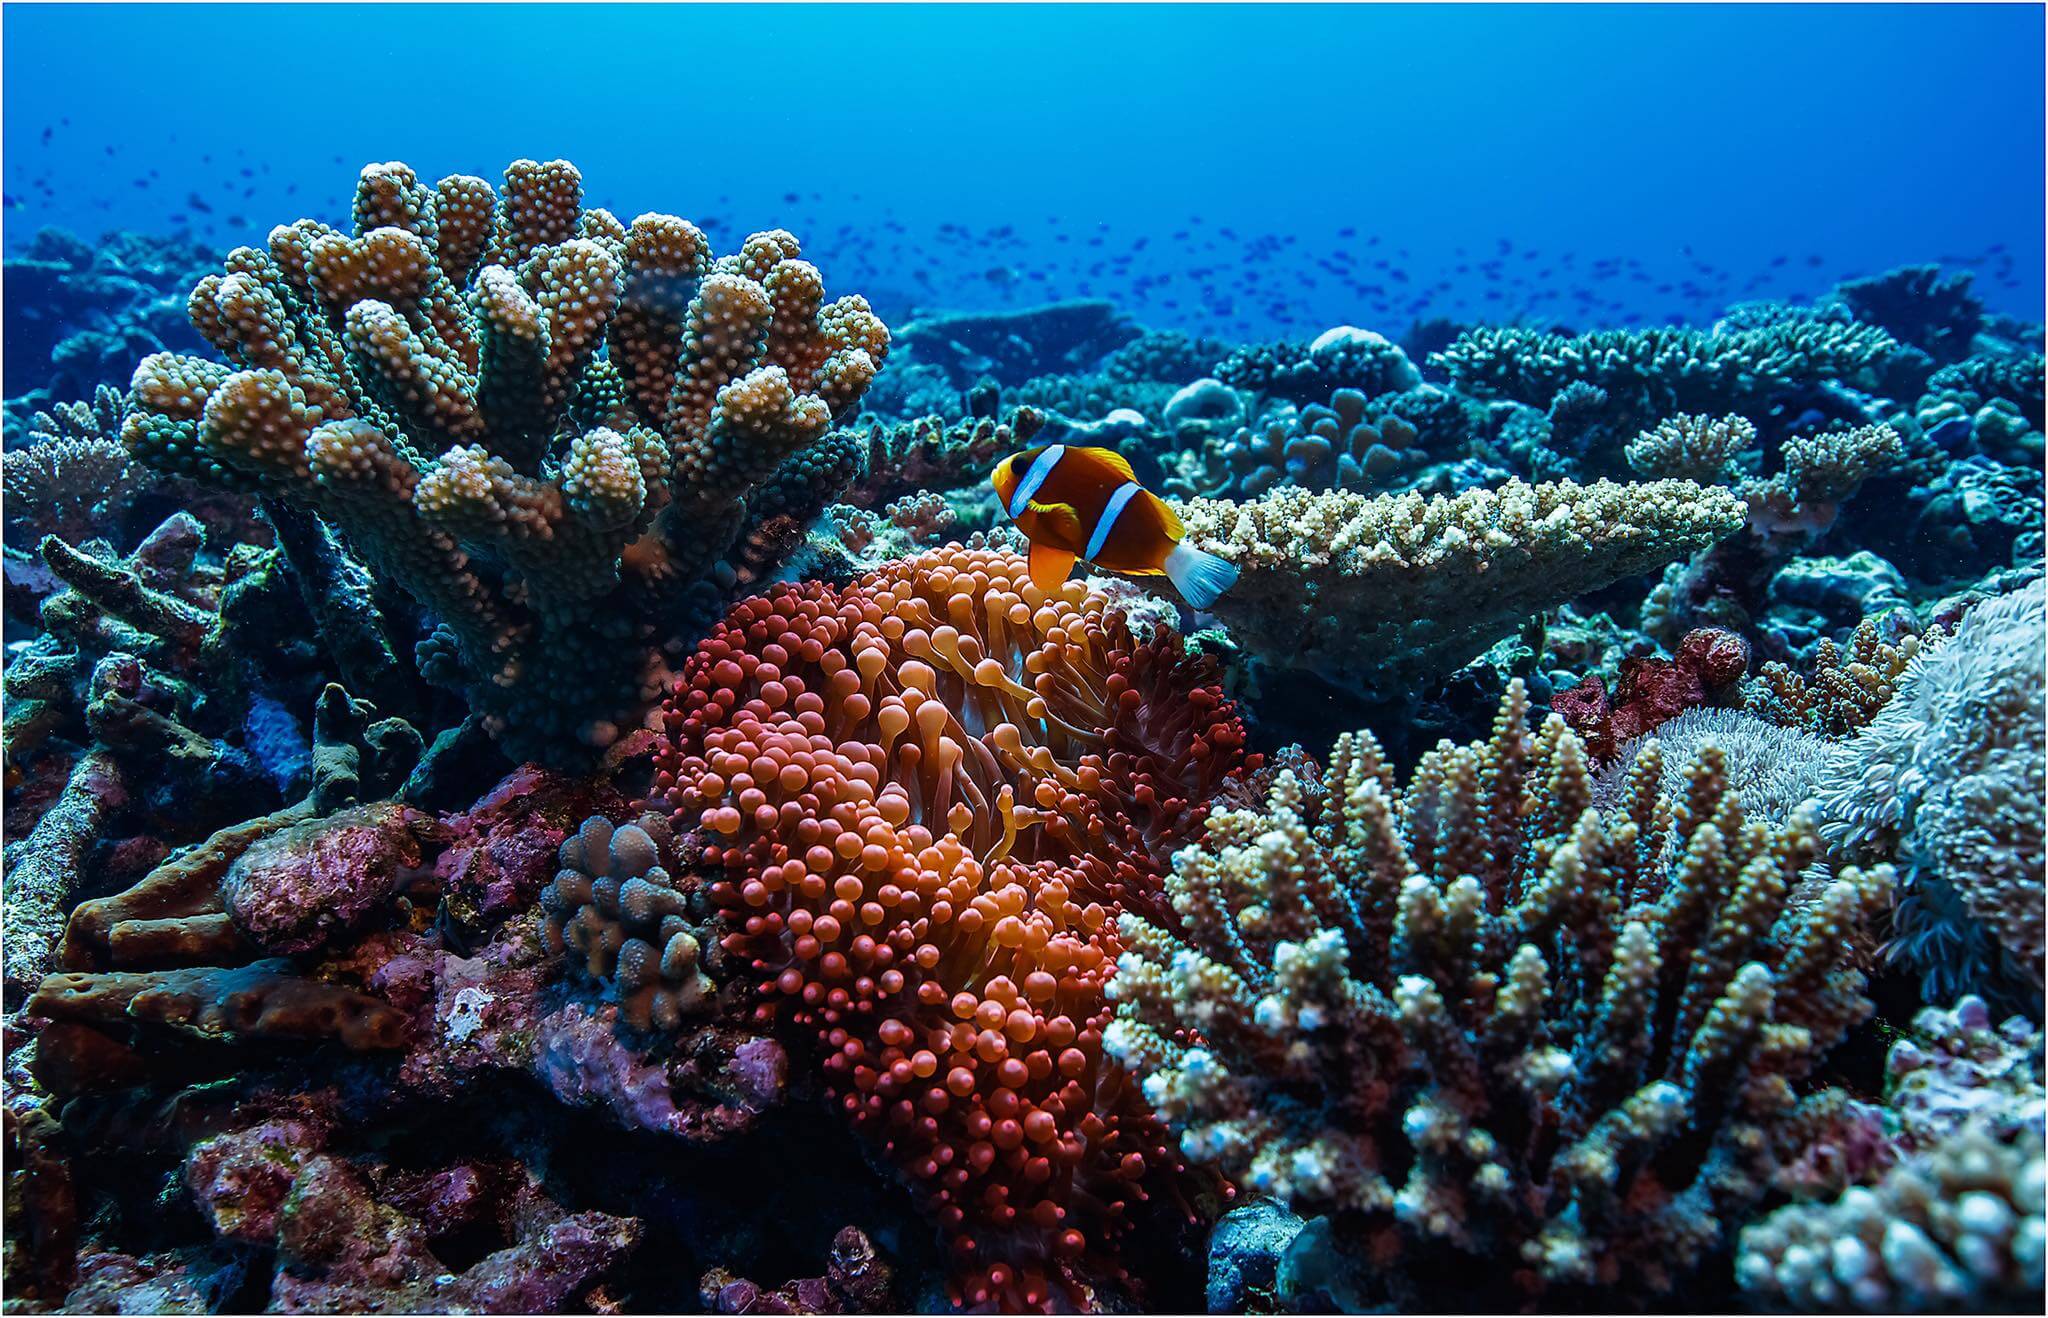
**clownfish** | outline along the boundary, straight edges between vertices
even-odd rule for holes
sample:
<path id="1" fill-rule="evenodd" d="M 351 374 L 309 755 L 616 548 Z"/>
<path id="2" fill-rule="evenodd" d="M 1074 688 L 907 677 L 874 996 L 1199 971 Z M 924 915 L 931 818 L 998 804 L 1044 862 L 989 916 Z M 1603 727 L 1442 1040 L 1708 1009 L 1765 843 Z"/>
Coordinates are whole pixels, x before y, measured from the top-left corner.
<path id="1" fill-rule="evenodd" d="M 1237 579 L 1238 569 L 1225 559 L 1184 543 L 1184 527 L 1172 507 L 1137 482 L 1128 461 L 1110 449 L 1055 444 L 1032 447 L 1002 460 L 991 477 L 1004 508 L 1030 542 L 1029 569 L 1033 582 L 1048 592 L 1066 580 L 1078 558 L 1106 570 L 1135 575 L 1166 575 L 1191 608 L 1206 609 Z"/>

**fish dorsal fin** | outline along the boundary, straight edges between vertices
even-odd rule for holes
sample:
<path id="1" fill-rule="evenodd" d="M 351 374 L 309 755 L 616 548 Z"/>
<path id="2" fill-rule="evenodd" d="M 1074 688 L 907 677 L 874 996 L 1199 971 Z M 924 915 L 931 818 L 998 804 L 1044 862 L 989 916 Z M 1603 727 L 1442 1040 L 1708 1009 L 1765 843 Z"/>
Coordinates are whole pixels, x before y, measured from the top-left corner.
<path id="1" fill-rule="evenodd" d="M 1042 529 L 1046 538 L 1063 543 L 1079 545 L 1083 539 L 1079 516 L 1072 504 L 1062 503 L 1043 504 L 1033 501 L 1028 508 L 1041 519 Z"/>
<path id="2" fill-rule="evenodd" d="M 1050 593 L 1066 581 L 1076 561 L 1076 554 L 1070 551 L 1058 549 L 1046 544 L 1034 542 L 1030 546 L 1028 563 L 1031 580 L 1042 590 Z"/>
<path id="3" fill-rule="evenodd" d="M 1114 450 L 1100 447 L 1086 447 L 1078 451 L 1101 461 L 1112 469 L 1121 480 L 1135 481 L 1134 471 L 1130 464 L 1121 454 Z"/>
<path id="4" fill-rule="evenodd" d="M 1184 538 L 1185 532 L 1184 524 L 1171 504 L 1163 499 L 1155 497 L 1154 502 L 1159 510 L 1162 520 L 1164 534 L 1169 541 L 1177 542 Z"/>

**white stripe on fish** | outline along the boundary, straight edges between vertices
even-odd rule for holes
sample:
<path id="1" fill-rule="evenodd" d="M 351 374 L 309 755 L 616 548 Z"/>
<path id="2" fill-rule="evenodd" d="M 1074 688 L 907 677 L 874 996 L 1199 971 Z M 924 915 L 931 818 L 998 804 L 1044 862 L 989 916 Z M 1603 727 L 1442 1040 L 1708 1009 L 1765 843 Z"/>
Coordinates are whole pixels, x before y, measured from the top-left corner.
<path id="1" fill-rule="evenodd" d="M 1114 491 L 1099 518 L 1082 558 L 1091 562 L 1096 559 L 1104 547 L 1119 516 L 1142 488 L 1136 481 L 1126 481 Z"/>
<path id="2" fill-rule="evenodd" d="M 1048 447 L 1034 462 L 1015 492 L 1008 513 L 1013 518 L 1021 517 L 1030 504 L 1032 498 L 1047 480 L 1065 452 L 1064 444 L 1055 444 Z"/>

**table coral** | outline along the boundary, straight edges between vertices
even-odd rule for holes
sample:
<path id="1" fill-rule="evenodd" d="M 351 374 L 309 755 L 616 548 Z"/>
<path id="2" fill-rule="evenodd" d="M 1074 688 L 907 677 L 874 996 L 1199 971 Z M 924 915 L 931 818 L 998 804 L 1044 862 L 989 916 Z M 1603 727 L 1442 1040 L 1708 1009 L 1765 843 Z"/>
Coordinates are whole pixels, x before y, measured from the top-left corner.
<path id="1" fill-rule="evenodd" d="M 1195 500 L 1181 510 L 1190 542 L 1237 564 L 1241 580 L 1212 607 L 1239 642 L 1278 666 L 1310 669 L 1371 699 L 1397 699 L 1468 661 L 1526 617 L 1611 582 L 1646 572 L 1733 532 L 1742 524 L 1742 504 L 1727 491 L 1676 480 L 1637 485 L 1511 482 L 1499 488 L 1426 499 L 1416 494 L 1370 498 L 1345 491 L 1319 495 L 1284 487 L 1253 503 Z"/>
<path id="2" fill-rule="evenodd" d="M 1519 682 L 1503 702 L 1490 740 L 1432 751 L 1402 789 L 1369 732 L 1339 738 L 1325 774 L 1280 772 L 1262 802 L 1211 814 L 1204 837 L 1175 857 L 1171 917 L 1122 917 L 1125 951 L 1110 989 L 1119 1011 L 1106 1045 L 1136 1072 L 1190 1157 L 1209 1160 L 1300 1211 L 1330 1213 L 1333 1237 L 1349 1241 L 1359 1292 L 1403 1306 L 1615 1305 L 1673 1292 L 1716 1251 L 1769 1186 L 1784 1145 L 1822 1099 L 1800 1097 L 1820 1058 L 1870 1011 L 1857 963 L 1890 875 L 1846 870 L 1805 906 L 1787 903 L 1818 843 L 1809 829 L 1753 822 L 1730 790 L 1718 751 L 1703 751 L 1675 800 L 1644 773 L 1614 810 L 1595 809 L 1585 749 L 1555 715 L 1533 734 Z"/>
<path id="3" fill-rule="evenodd" d="M 1851 320 L 1805 317 L 1779 319 L 1767 324 L 1718 327 L 1712 331 L 1678 327 L 1598 331 L 1569 337 L 1524 327 L 1477 327 L 1429 358 L 1462 392 L 1548 408 L 1561 393 L 1577 384 L 1600 389 L 1626 428 L 1636 432 L 1680 413 L 1720 412 L 1759 415 L 1774 396 L 1825 380 L 1854 378 L 1886 359 L 1899 346 L 1883 330 Z"/>
<path id="4" fill-rule="evenodd" d="M 429 187 L 401 162 L 366 166 L 357 186 L 353 236 L 308 219 L 272 230 L 268 250 L 238 249 L 191 293 L 192 321 L 234 366 L 159 354 L 137 368 L 125 441 L 147 463 L 304 501 L 335 522 L 373 566 L 437 615 L 473 705 L 488 714 L 514 757 L 571 755 L 577 742 L 605 745 L 640 693 L 650 634 L 671 619 L 683 591 L 740 530 L 748 493 L 855 405 L 888 350 L 888 332 L 858 296 L 825 302 L 822 279 L 787 232 L 759 232 L 721 259 L 693 224 L 654 213 L 626 225 L 604 210 L 584 208 L 580 174 L 565 160 L 509 166 L 502 198 L 485 180 L 458 174 Z"/>
<path id="5" fill-rule="evenodd" d="M 811 1035 L 829 1094 L 906 1174 L 954 1244 L 965 1303 L 1032 1306 L 1073 1302 L 1112 1265 L 1107 1251 L 1176 1164 L 1163 1132 L 1100 1046 L 1118 910 L 1159 911 L 1162 858 L 1201 824 L 1210 796 L 1249 765 L 1241 725 L 1205 669 L 1169 635 L 1141 641 L 1077 581 L 1043 592 L 1014 553 L 951 547 L 887 566 L 844 589 L 793 585 L 741 605 L 699 648 L 666 712 L 655 786 L 683 829 L 702 828 L 713 898 L 729 913 L 728 950 L 752 960 L 762 1012 Z"/>

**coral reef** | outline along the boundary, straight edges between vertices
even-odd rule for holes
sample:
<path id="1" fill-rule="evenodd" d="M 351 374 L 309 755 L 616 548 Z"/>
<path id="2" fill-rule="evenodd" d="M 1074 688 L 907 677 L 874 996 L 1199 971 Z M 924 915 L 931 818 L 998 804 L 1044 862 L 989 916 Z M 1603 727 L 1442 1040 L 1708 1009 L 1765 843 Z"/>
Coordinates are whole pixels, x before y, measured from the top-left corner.
<path id="1" fill-rule="evenodd" d="M 2039 580 L 2015 592 L 1978 605 L 1964 614 L 1953 635 L 1921 647 L 1897 678 L 1897 691 L 1882 710 L 1832 756 L 1817 785 L 1823 831 L 1831 846 L 1848 856 L 1897 858 L 1907 888 L 1937 887 L 1951 890 L 1970 914 L 2031 977 L 2037 994 L 2042 972 L 2044 838 L 2042 801 L 2048 790 L 2043 672 L 2048 666 L 2048 619 L 2044 619 L 2044 585 Z M 1974 987 L 1978 970 L 1954 967 L 1958 987 Z M 1910 961 L 1918 955 L 1909 944 L 1899 949 Z"/>
<path id="2" fill-rule="evenodd" d="M 1333 1247 L 1381 1304 L 1494 1308 L 1670 1294 L 1713 1254 L 1746 1205 L 1756 1205 L 1827 1091 L 1802 1095 L 1821 1057 L 1870 1011 L 1856 962 L 1891 876 L 1845 869 L 1807 906 L 1787 902 L 1817 846 L 1809 825 L 1773 827 L 1748 820 L 1717 750 L 1704 750 L 1675 798 L 1640 770 L 1615 809 L 1595 809 L 1585 750 L 1555 715 L 1531 735 L 1525 696 L 1512 686 L 1489 741 L 1432 751 L 1401 790 L 1370 733 L 1339 738 L 1326 773 L 1281 771 L 1261 802 L 1211 814 L 1203 839 L 1174 858 L 1171 919 L 1127 914 L 1118 925 L 1127 947 L 1110 988 L 1119 1012 L 1105 1043 L 1137 1071 L 1189 1157 L 1210 1160 L 1298 1211 L 1329 1214 Z"/>
<path id="3" fill-rule="evenodd" d="M 1742 524 L 1741 503 L 1725 491 L 1678 480 L 1634 485 L 1520 484 L 1430 499 L 1414 494 L 1368 498 L 1343 491 L 1317 495 L 1286 487 L 1248 504 L 1195 499 L 1182 513 L 1190 542 L 1237 564 L 1242 577 L 1213 610 L 1240 642 L 1279 666 L 1308 669 L 1375 699 L 1393 699 L 1460 666 L 1525 617 L 1616 580 L 1644 573 L 1733 532 Z"/>
<path id="4" fill-rule="evenodd" d="M 2043 1217 L 2045 1180 L 2041 1035 L 2018 1020 L 1993 1033 L 1984 1002 L 1966 997 L 1951 1013 L 1928 1007 L 1915 1021 L 1910 1035 L 1893 1044 L 1888 1065 L 1894 1080 L 1890 1109 L 1898 1122 L 1899 1159 L 1869 1183 L 1850 1187 L 1833 1200 L 1782 1207 L 1742 1232 L 1737 1270 L 1745 1289 L 1806 1310 L 1944 1312 L 2029 1311 L 2043 1291 L 2048 1229 Z"/>
<path id="5" fill-rule="evenodd" d="M 1347 215 L 1340 239 L 1240 232 L 1220 212 L 1121 251 L 1079 211 L 1051 221 L 1074 266 L 1029 268 L 1038 196 L 997 195 L 994 224 L 948 219 L 922 242 L 848 173 L 805 166 L 757 115 L 749 171 L 700 170 L 699 219 L 618 216 L 565 160 L 427 181 L 396 161 L 362 169 L 345 219 L 318 209 L 319 175 L 251 161 L 240 184 L 155 160 L 130 200 L 241 242 L 258 207 L 310 215 L 221 256 L 184 237 L 22 235 L 6 257 L 1 1114 L 6 1312 L 241 1312 L 2040 1311 L 2043 1285 L 2044 579 L 2042 327 L 2010 317 L 2024 252 L 1853 277 L 1791 256 L 1739 278 L 1691 252 L 1636 263 L 1502 244 L 1444 265 Z M 1209 608 L 1096 566 L 1045 589 L 989 476 L 1006 457 L 1051 444 L 1109 448 L 1240 576 Z M 856 129 L 888 102 L 766 32 L 736 64 L 773 92 L 822 77 Z M 9 213 L 52 204 L 62 134 L 9 142 Z M 620 83 L 590 121 L 632 122 L 638 92 Z M 873 297 L 828 297 L 819 265 Z"/>
<path id="6" fill-rule="evenodd" d="M 153 356 L 137 368 L 125 438 L 137 457 L 167 470 L 251 486 L 309 504 L 338 525 L 369 563 L 417 597 L 440 621 L 431 674 L 457 681 L 515 758 L 571 755 L 578 744 L 604 746 L 648 692 L 661 632 L 687 616 L 686 589 L 740 532 L 748 494 L 856 404 L 888 348 L 888 332 L 858 296 L 825 303 L 820 276 L 781 230 L 752 235 L 737 254 L 715 260 L 701 231 L 675 216 L 644 214 L 630 225 L 582 203 L 581 175 L 567 162 L 514 161 L 502 197 L 484 180 L 456 174 L 429 188 L 401 163 L 366 166 L 357 188 L 353 237 L 309 220 L 273 230 L 269 252 L 241 248 L 192 291 L 192 320 L 238 370 L 190 357 Z"/>
<path id="7" fill-rule="evenodd" d="M 702 826 L 713 899 L 729 914 L 728 950 L 751 961 L 762 1014 L 810 1035 L 829 1094 L 906 1174 L 953 1244 L 966 1304 L 1069 1304 L 1117 1273 L 1107 1252 L 1132 1226 L 1140 1204 L 1177 1170 L 1163 1133 L 1100 1046 L 1118 910 L 1160 911 L 1159 878 L 1168 850 L 1200 827 L 1209 797 L 1252 763 L 1231 706 L 1167 634 L 1142 642 L 1077 581 L 1048 594 L 1030 583 L 1024 560 L 996 550 L 945 549 L 888 566 L 840 591 L 810 583 L 744 603 L 699 647 L 666 714 L 656 784 L 684 829 Z"/>
<path id="8" fill-rule="evenodd" d="M 1226 384 L 1303 404 L 1328 399 L 1336 390 L 1353 389 L 1372 396 L 1419 386 L 1422 376 L 1399 345 L 1372 331 L 1344 325 L 1326 332 L 1310 343 L 1286 342 L 1238 348 L 1215 365 L 1214 374 Z"/>

